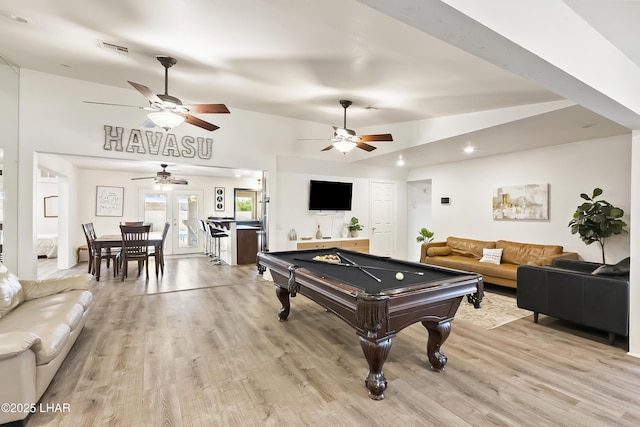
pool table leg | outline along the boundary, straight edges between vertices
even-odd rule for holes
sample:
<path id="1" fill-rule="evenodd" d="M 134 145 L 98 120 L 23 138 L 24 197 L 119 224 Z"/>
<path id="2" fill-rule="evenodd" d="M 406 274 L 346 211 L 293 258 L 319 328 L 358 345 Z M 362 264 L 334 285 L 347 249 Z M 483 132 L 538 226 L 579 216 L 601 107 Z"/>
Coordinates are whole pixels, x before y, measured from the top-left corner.
<path id="1" fill-rule="evenodd" d="M 441 345 L 445 342 L 449 335 L 451 330 L 451 322 L 449 321 L 439 323 L 427 321 L 421 321 L 422 325 L 426 328 L 428 332 L 427 353 L 429 361 L 434 369 L 438 371 L 443 371 L 447 362 L 447 358 L 440 350 Z"/>
<path id="2" fill-rule="evenodd" d="M 369 366 L 369 372 L 365 381 L 365 385 L 369 391 L 369 397 L 374 400 L 380 400 L 384 399 L 384 392 L 387 387 L 387 381 L 384 375 L 382 368 L 387 358 L 391 348 L 392 342 L 392 338 L 387 338 L 378 342 L 373 342 L 362 337 L 359 337 L 360 343 Z"/>
<path id="3" fill-rule="evenodd" d="M 290 295 L 288 290 L 277 285 L 275 287 L 277 298 L 281 302 L 282 306 L 279 312 L 278 316 L 280 321 L 286 321 L 290 312 L 290 300 L 289 295 Z"/>

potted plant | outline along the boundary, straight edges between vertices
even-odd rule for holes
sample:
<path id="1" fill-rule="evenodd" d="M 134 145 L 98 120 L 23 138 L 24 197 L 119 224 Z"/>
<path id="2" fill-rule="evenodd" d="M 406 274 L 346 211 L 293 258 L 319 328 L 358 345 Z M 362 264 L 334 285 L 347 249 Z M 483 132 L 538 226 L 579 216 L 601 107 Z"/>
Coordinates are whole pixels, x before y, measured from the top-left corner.
<path id="1" fill-rule="evenodd" d="M 432 241 L 433 240 L 434 232 L 431 231 L 426 228 L 423 227 L 420 231 L 418 236 L 416 237 L 416 241 L 419 243 L 427 243 Z"/>
<path id="2" fill-rule="evenodd" d="M 572 234 L 578 233 L 582 241 L 588 245 L 597 242 L 600 244 L 602 255 L 602 263 L 605 264 L 605 239 L 613 235 L 628 231 L 623 228 L 628 225 L 620 219 L 624 214 L 623 210 L 604 200 L 595 200 L 598 196 L 602 195 L 603 190 L 599 188 L 595 188 L 591 197 L 584 193 L 579 196 L 587 202 L 578 206 L 569 225 Z"/>
<path id="3" fill-rule="evenodd" d="M 352 217 L 349 224 L 347 225 L 347 229 L 349 230 L 351 237 L 357 237 L 358 233 L 358 231 L 362 230 L 363 228 L 361 224 L 359 224 L 359 221 L 357 217 Z"/>

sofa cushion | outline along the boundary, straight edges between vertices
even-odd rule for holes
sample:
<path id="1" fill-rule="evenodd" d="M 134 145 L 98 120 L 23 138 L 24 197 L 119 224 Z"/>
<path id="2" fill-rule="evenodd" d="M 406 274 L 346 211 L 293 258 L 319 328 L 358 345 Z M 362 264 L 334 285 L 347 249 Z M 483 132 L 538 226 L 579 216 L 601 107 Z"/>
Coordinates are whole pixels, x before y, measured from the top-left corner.
<path id="1" fill-rule="evenodd" d="M 13 331 L 15 332 L 1 333 L 0 340 L 0 360 L 12 358 L 20 354 L 33 347 L 33 345 L 40 343 L 40 338 L 34 333 L 22 331 Z"/>
<path id="2" fill-rule="evenodd" d="M 450 247 L 446 246 L 440 246 L 438 247 L 429 247 L 427 250 L 427 256 L 433 257 L 434 256 L 447 256 L 452 254 L 452 251 Z"/>
<path id="3" fill-rule="evenodd" d="M 492 242 L 452 237 L 447 237 L 447 246 L 451 248 L 452 255 L 474 258 L 478 260 L 482 257 L 484 248 L 492 249 L 496 247 L 496 242 Z"/>
<path id="4" fill-rule="evenodd" d="M 24 293 L 17 277 L 8 270 L 4 264 L 0 263 L 0 318 L 4 317 L 16 307 L 22 303 L 25 299 Z"/>
<path id="5" fill-rule="evenodd" d="M 42 280 L 20 280 L 25 296 L 25 300 L 29 300 L 64 292 L 72 290 L 87 290 L 92 276 L 88 274 L 82 274 L 68 277 Z"/>
<path id="6" fill-rule="evenodd" d="M 515 242 L 500 240 L 496 241 L 496 248 L 503 248 L 502 262 L 520 265 L 530 262 L 541 262 L 541 260 L 551 255 L 561 254 L 563 251 L 563 247 L 556 245 L 546 245 L 530 244 Z"/>
<path id="7" fill-rule="evenodd" d="M 23 302 L 19 309 L 14 310 L 0 321 L 0 332 L 8 332 L 21 330 L 33 333 L 39 337 L 41 342 L 31 348 L 36 356 L 36 363 L 39 365 L 48 363 L 56 357 L 65 345 L 70 333 L 78 327 L 87 308 L 91 301 L 92 294 L 88 291 L 75 290 Z"/>
<path id="8" fill-rule="evenodd" d="M 465 271 L 496 277 L 508 280 L 516 280 L 517 274 L 517 265 L 501 263 L 500 265 L 486 263 L 482 263 L 478 260 L 472 258 L 455 255 L 444 257 L 437 257 L 429 258 L 427 264 L 440 266 Z"/>
<path id="9" fill-rule="evenodd" d="M 481 262 L 495 264 L 500 264 L 502 255 L 503 249 L 492 249 L 484 248 L 483 251 L 483 255 L 481 259 L 479 261 Z"/>

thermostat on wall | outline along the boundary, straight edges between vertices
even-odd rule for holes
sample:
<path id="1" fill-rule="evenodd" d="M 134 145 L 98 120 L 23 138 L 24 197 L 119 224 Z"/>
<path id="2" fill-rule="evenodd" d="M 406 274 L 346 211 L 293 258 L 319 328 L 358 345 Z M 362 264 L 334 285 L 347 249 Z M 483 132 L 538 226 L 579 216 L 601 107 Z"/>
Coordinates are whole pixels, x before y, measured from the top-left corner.
<path id="1" fill-rule="evenodd" d="M 450 203 L 450 198 L 448 197 L 441 197 L 441 204 L 445 205 L 449 205 Z"/>

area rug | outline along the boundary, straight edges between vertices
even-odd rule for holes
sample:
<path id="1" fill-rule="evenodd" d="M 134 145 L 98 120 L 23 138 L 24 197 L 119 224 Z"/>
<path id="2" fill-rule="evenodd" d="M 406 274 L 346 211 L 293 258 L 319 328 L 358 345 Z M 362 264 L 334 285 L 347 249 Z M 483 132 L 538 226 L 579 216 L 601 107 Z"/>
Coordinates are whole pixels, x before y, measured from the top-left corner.
<path id="1" fill-rule="evenodd" d="M 477 326 L 484 329 L 492 329 L 527 316 L 532 315 L 531 311 L 525 310 L 518 308 L 515 296 L 485 291 L 481 309 L 476 309 L 464 298 L 455 316 L 455 321 L 460 321 L 472 323 Z"/>

